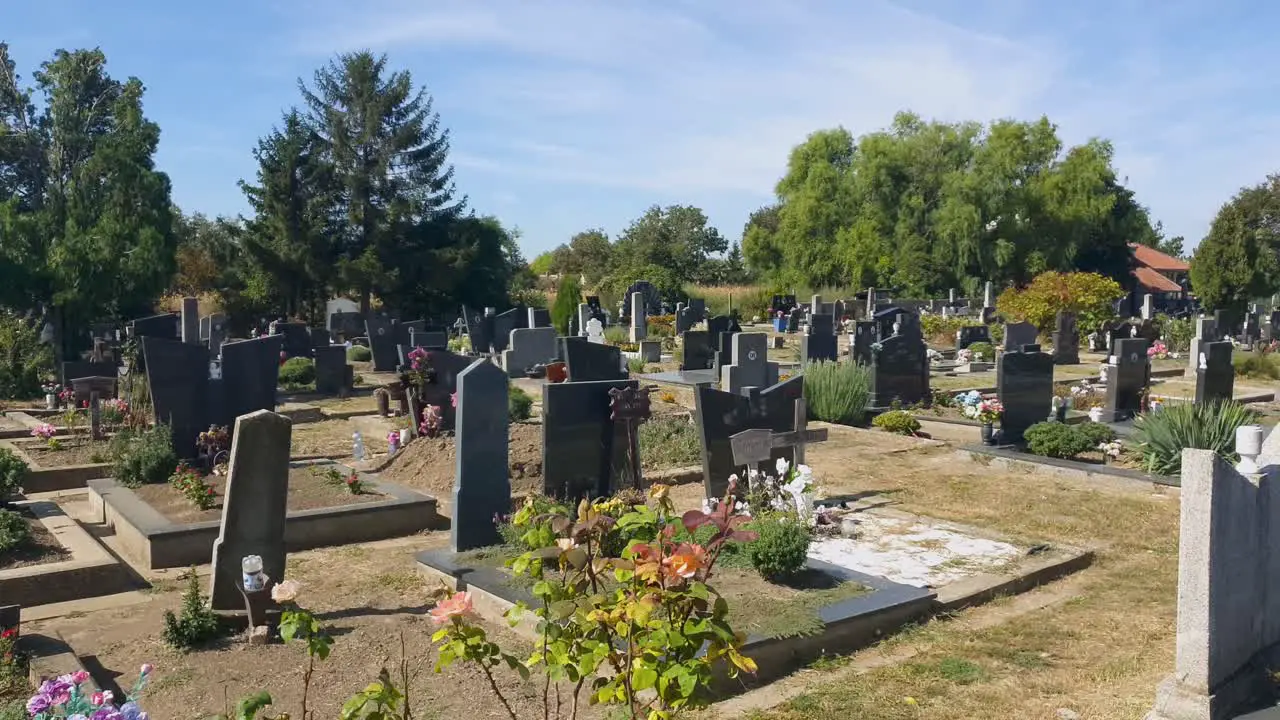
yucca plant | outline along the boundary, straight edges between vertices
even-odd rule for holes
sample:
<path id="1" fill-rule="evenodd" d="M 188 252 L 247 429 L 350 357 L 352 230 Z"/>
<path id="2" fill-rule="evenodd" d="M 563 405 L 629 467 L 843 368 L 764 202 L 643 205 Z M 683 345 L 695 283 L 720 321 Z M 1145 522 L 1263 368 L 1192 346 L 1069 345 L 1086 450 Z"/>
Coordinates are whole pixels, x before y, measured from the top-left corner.
<path id="1" fill-rule="evenodd" d="M 869 400 L 870 368 L 850 362 L 845 363 L 820 361 L 806 364 L 804 371 L 804 394 L 810 418 L 838 424 L 854 425 L 861 422 Z"/>
<path id="2" fill-rule="evenodd" d="M 1190 448 L 1211 450 L 1231 462 L 1239 459 L 1234 451 L 1236 429 L 1240 426 L 1257 423 L 1258 416 L 1256 412 L 1240 403 L 1229 400 L 1219 403 L 1196 404 L 1186 403 L 1167 406 L 1158 413 L 1141 415 L 1135 418 L 1133 439 L 1142 455 L 1147 472 L 1164 475 L 1180 474 L 1182 449 Z"/>

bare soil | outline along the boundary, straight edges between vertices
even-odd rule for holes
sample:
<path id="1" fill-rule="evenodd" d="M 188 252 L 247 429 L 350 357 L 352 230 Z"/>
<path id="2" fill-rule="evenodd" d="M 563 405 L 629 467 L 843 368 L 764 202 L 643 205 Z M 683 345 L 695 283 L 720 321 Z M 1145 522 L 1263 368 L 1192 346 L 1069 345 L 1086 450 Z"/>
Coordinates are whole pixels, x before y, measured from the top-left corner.
<path id="1" fill-rule="evenodd" d="M 27 522 L 32 532 L 31 540 L 20 547 L 7 552 L 0 553 L 0 570 L 12 569 L 62 561 L 67 559 L 71 556 L 37 518 L 22 510 L 17 510 Z"/>
<path id="2" fill-rule="evenodd" d="M 40 468 L 63 467 L 103 462 L 107 452 L 107 442 L 94 443 L 84 438 L 73 439 L 60 437 L 56 438 L 60 447 L 56 450 L 51 449 L 43 442 L 27 442 L 20 445 L 21 449 Z M 95 453 L 99 459 L 95 461 Z"/>
<path id="3" fill-rule="evenodd" d="M 290 468 L 288 488 L 288 510 L 295 511 L 358 504 L 377 501 L 385 497 L 368 485 L 362 494 L 354 495 L 348 491 L 345 485 L 332 484 L 324 473 L 324 469 L 332 467 L 323 465 L 318 468 L 310 467 Z M 189 500 L 169 484 L 153 484 L 134 489 L 135 493 L 150 506 L 172 521 L 178 523 L 193 523 L 221 519 L 226 483 L 226 476 L 211 475 L 205 479 L 213 488 L 218 501 L 210 510 L 200 510 Z"/>
<path id="4" fill-rule="evenodd" d="M 447 497 L 453 488 L 456 469 L 456 445 L 452 435 L 433 438 L 421 437 L 413 441 L 398 453 L 392 464 L 379 474 L 389 482 L 422 491 L 437 497 Z M 509 431 L 508 463 L 513 494 L 542 489 L 542 425 L 512 422 Z"/>

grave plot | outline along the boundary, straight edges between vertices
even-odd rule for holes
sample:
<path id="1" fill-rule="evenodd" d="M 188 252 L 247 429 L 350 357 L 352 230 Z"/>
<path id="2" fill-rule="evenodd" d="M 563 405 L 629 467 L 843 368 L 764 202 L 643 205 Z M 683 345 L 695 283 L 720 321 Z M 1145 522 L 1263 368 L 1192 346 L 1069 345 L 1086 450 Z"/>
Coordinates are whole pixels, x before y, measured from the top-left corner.
<path id="1" fill-rule="evenodd" d="M 110 474 L 110 468 L 108 444 L 104 441 L 92 441 L 86 434 L 54 437 L 49 440 L 10 440 L 0 446 L 8 447 L 27 463 L 29 469 L 23 484 L 26 493 L 35 493 L 78 488 L 82 488 L 89 479 L 105 477 Z"/>
<path id="2" fill-rule="evenodd" d="M 134 587 L 130 574 L 101 545 L 53 502 L 41 501 L 14 502 L 8 510 L 0 509 L 0 536 L 5 540 L 0 546 L 0 597 L 4 602 L 32 606 L 123 592 Z"/>

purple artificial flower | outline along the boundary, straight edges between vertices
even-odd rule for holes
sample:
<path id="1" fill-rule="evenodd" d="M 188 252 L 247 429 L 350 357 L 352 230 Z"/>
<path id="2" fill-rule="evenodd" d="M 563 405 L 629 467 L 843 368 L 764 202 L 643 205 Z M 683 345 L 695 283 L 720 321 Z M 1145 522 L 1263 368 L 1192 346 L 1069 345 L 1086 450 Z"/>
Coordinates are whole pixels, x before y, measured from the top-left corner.
<path id="1" fill-rule="evenodd" d="M 120 715 L 123 720 L 148 720 L 148 714 L 140 709 L 136 702 L 130 700 L 120 707 Z"/>
<path id="2" fill-rule="evenodd" d="M 67 717 L 66 720 L 89 720 L 87 716 L 82 714 L 78 713 Z"/>
<path id="3" fill-rule="evenodd" d="M 89 720 L 123 720 L 121 713 L 115 708 L 109 705 L 98 709 L 91 715 Z"/>
<path id="4" fill-rule="evenodd" d="M 26 704 L 26 708 L 29 714 L 33 717 L 49 709 L 52 704 L 49 697 L 42 693 L 38 693 L 31 697 Z"/>

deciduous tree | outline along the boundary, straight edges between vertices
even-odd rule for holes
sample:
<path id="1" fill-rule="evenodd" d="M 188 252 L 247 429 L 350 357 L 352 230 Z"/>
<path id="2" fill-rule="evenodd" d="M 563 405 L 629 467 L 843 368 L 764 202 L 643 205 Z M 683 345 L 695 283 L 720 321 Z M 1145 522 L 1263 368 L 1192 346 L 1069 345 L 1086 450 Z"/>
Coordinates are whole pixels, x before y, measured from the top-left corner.
<path id="1" fill-rule="evenodd" d="M 1280 289 L 1280 261 L 1276 258 L 1280 248 L 1280 175 L 1271 175 L 1258 185 L 1243 189 L 1221 208 L 1211 225 L 1209 233 L 1199 244 L 1191 261 L 1191 278 L 1193 290 L 1207 308 L 1243 311 L 1250 301 L 1273 294 Z"/>

